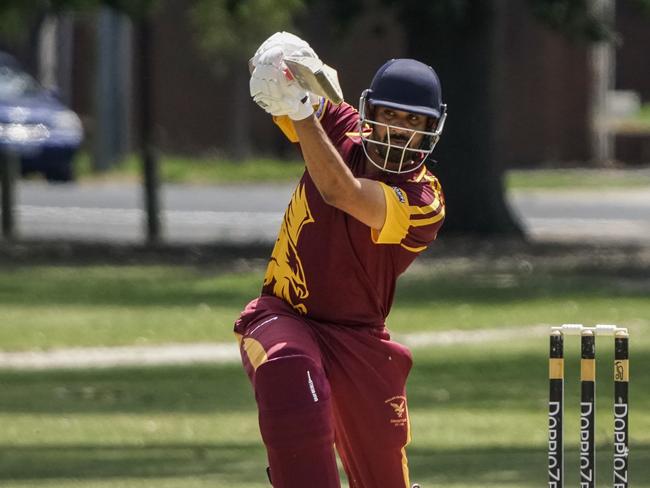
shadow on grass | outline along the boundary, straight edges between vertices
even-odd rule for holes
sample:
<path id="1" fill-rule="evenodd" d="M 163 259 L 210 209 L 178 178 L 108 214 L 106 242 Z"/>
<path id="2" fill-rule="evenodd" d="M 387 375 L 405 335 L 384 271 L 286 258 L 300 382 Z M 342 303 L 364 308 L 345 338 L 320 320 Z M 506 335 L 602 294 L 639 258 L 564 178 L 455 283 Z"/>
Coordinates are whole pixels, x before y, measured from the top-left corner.
<path id="1" fill-rule="evenodd" d="M 409 404 L 414 407 L 433 407 L 437 406 L 499 410 L 512 409 L 535 411 L 545 409 L 548 401 L 548 365 L 545 339 L 538 353 L 493 353 L 488 346 L 468 357 L 462 346 L 444 352 L 416 351 L 414 365 L 408 381 Z M 650 351 L 634 351 L 630 365 L 634 377 L 630 387 L 630 401 L 634 408 L 641 410 L 650 408 L 650 376 L 640 373 L 650 368 Z M 612 404 L 604 399 L 612 395 L 613 383 L 610 376 L 613 366 L 613 346 L 603 344 L 596 360 L 599 382 L 596 398 L 605 409 Z M 567 402 L 576 402 L 580 393 L 579 380 L 580 363 L 578 348 L 572 353 L 567 344 L 565 374 L 565 389 Z"/>
<path id="2" fill-rule="evenodd" d="M 0 446 L 0 480 L 23 480 L 105 478 L 129 477 L 154 478 L 217 475 L 233 484 L 265 480 L 265 454 L 261 444 L 160 444 L 138 447 L 122 445 L 54 445 Z M 413 480 L 439 486 L 465 483 L 477 486 L 542 486 L 546 479 L 546 457 L 544 449 L 487 446 L 480 448 L 442 450 L 436 449 L 409 449 L 409 465 Z M 650 445 L 635 445 L 633 451 L 633 480 L 650 480 Z M 601 450 L 598 458 L 599 480 L 609 479 L 611 474 L 610 459 L 607 452 Z M 567 451 L 566 467 L 568 481 L 577 478 L 578 454 L 574 451 Z"/>
<path id="3" fill-rule="evenodd" d="M 256 408 L 251 386 L 239 364 L 232 365 L 94 370 L 78 371 L 0 372 L 0 412 L 63 413 L 87 412 L 128 413 L 196 412 L 215 413 L 250 411 L 252 415 Z M 547 399 L 547 360 L 545 347 L 537 353 L 493 353 L 487 348 L 468 354 L 463 348 L 417 351 L 414 365 L 408 381 L 409 403 L 414 408 L 478 408 L 485 410 L 519 409 L 543 413 Z M 638 373 L 631 387 L 631 403 L 635 409 L 650 408 L 650 376 Z M 579 359 L 567 353 L 567 402 L 575 401 L 579 393 L 578 375 Z M 650 364 L 650 352 L 635 351 L 632 363 L 632 372 L 645 370 Z M 611 370 L 611 354 L 598 354 L 597 366 L 602 375 Z M 611 394 L 611 383 L 604 380 L 598 391 L 599 399 Z"/>
<path id="4" fill-rule="evenodd" d="M 610 299 L 618 297 L 640 298 L 648 295 L 650 288 L 650 282 L 644 275 L 643 286 L 633 287 L 621 286 L 621 275 L 617 273 L 592 271 L 562 270 L 527 272 L 514 269 L 499 272 L 492 270 L 482 272 L 452 273 L 443 273 L 433 276 L 407 275 L 399 282 L 396 303 L 403 306 L 440 302 L 451 303 L 494 303 L 495 305 L 533 299 L 557 299 L 568 300 L 586 298 L 603 298 Z"/>
<path id="5" fill-rule="evenodd" d="M 242 273 L 223 273 L 216 270 L 209 272 L 190 266 L 176 266 L 156 267 L 139 266 L 127 267 L 112 266 L 103 268 L 63 267 L 24 267 L 4 271 L 0 276 L 0 304 L 30 305 L 34 307 L 45 306 L 78 305 L 86 307 L 104 305 L 148 307 L 194 306 L 204 303 L 213 306 L 233 306 L 241 308 L 260 291 L 263 271 L 259 270 Z M 456 303 L 492 303 L 496 305 L 537 298 L 570 300 L 584 298 L 647 297 L 650 284 L 634 288 L 619 286 L 620 273 L 589 270 L 539 270 L 532 273 L 514 268 L 503 271 L 487 270 L 458 273 L 441 271 L 430 275 L 407 275 L 399 281 L 396 303 L 401 307 L 437 302 Z"/>
<path id="6" fill-rule="evenodd" d="M 27 267 L 5 270 L 0 275 L 0 304 L 44 306 L 78 305 L 86 307 L 103 305 L 151 307 L 197 306 L 204 303 L 213 306 L 236 306 L 241 309 L 251 299 L 259 294 L 262 283 L 263 271 L 241 273 L 225 273 L 214 270 L 210 272 L 190 266 L 126 266 L 94 267 L 89 269 L 82 267 Z"/>
<path id="7" fill-rule="evenodd" d="M 80 479 L 87 478 L 135 477 L 148 478 L 198 476 L 202 475 L 219 474 L 230 477 L 234 476 L 240 482 L 258 480 L 265 476 L 265 455 L 262 444 L 233 444 L 161 444 L 142 446 L 114 445 L 54 445 L 0 446 L 0 480 L 16 480 L 68 478 Z"/>
<path id="8" fill-rule="evenodd" d="M 255 410 L 255 402 L 250 384 L 239 364 L 212 366 L 106 369 L 108 370 L 18 372 L 0 371 L 0 412 L 51 413 L 83 413 L 88 412 L 139 413 L 148 414 L 170 412 L 212 412 L 216 414 L 225 412 Z"/>
<path id="9" fill-rule="evenodd" d="M 544 445 L 539 448 L 489 447 L 446 450 L 428 449 L 409 449 L 409 464 L 412 480 L 429 485 L 441 486 L 464 484 L 475 486 L 490 486 L 535 487 L 546 486 L 547 478 L 546 466 L 548 462 Z M 633 447 L 630 469 L 632 480 L 650 480 L 650 445 L 640 444 Z M 597 478 L 605 486 L 611 486 L 612 466 L 611 446 L 607 451 L 604 445 L 597 453 Z M 565 450 L 565 486 L 579 486 L 578 477 L 579 456 L 577 450 Z M 636 482 L 635 486 L 650 486 Z"/>
<path id="10" fill-rule="evenodd" d="M 54 413 L 123 412 L 149 414 L 160 412 L 213 412 L 216 417 L 223 412 L 244 412 L 255 422 L 255 405 L 248 381 L 238 364 L 214 367 L 154 368 L 18 373 L 0 372 L 0 412 Z M 116 478 L 176 478 L 206 476 L 219 480 L 218 486 L 234 486 L 245 483 L 265 483 L 265 454 L 261 444 L 244 439 L 238 443 L 218 442 L 212 443 L 184 443 L 180 442 L 147 444 L 58 444 L 0 445 L 0 486 L 5 481 Z M 414 411 L 458 408 L 476 412 L 477 418 L 497 413 L 504 418 L 511 412 L 528 412 L 539 416 L 540 428 L 544 428 L 546 417 L 546 364 L 545 349 L 538 354 L 508 353 L 491 354 L 488 348 L 481 354 L 457 348 L 452 349 L 418 351 L 409 383 L 410 404 Z M 417 443 L 408 450 L 413 480 L 432 486 L 449 486 L 457 484 L 480 487 L 491 486 L 525 487 L 542 486 L 545 481 L 545 448 L 488 446 L 447 449 L 418 447 Z M 632 445 L 631 467 L 636 487 L 643 487 L 642 480 L 650 480 L 650 445 L 636 442 Z M 650 383 L 646 375 L 639 374 L 632 386 L 632 410 L 642 412 L 650 407 Z M 603 445 L 599 448 L 599 480 L 610 480 L 611 446 Z M 577 487 L 577 452 L 567 449 L 567 475 Z M 578 360 L 570 360 L 566 366 L 575 372 L 576 380 L 567 394 L 567 403 L 578 398 Z M 640 351 L 635 354 L 635 364 L 648 364 L 650 352 Z"/>

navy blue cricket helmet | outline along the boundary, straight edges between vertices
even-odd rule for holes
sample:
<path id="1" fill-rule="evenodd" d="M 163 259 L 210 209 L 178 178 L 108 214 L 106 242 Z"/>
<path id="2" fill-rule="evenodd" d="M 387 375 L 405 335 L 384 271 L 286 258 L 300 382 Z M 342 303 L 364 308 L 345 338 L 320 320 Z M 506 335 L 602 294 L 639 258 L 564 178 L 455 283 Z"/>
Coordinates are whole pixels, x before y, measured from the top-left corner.
<path id="1" fill-rule="evenodd" d="M 372 138 L 372 132 L 361 130 L 363 144 L 368 158 L 373 164 L 386 171 L 399 173 L 412 171 L 420 167 L 433 150 L 441 135 L 446 117 L 446 105 L 442 103 L 441 86 L 438 76 L 432 67 L 413 59 L 391 59 L 378 69 L 369 88 L 362 93 L 359 106 L 361 128 L 369 125 L 372 129 L 378 125 L 387 127 L 387 141 L 379 141 Z M 422 131 L 400 128 L 380 123 L 371 118 L 376 106 L 382 106 L 429 117 L 438 123 L 429 131 Z M 411 137 L 405 145 L 390 144 L 390 128 L 411 131 Z M 379 152 L 383 154 L 384 160 L 383 165 L 376 162 L 368 153 L 367 144 L 375 144 L 384 148 Z M 410 141 L 417 133 L 424 136 L 418 148 L 409 147 Z M 399 161 L 389 161 L 389 154 L 400 154 Z M 394 163 L 399 162 L 398 170 L 387 168 L 390 162 Z"/>

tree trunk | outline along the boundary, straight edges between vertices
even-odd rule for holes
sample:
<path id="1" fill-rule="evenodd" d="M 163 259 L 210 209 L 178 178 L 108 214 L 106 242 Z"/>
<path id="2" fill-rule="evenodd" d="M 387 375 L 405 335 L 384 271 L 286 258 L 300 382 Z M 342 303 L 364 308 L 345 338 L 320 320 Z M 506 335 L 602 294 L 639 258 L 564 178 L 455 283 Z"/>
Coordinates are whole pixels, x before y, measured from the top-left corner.
<path id="1" fill-rule="evenodd" d="M 0 153 L 0 192 L 1 202 L 0 209 L 2 225 L 2 235 L 6 241 L 10 241 L 14 239 L 15 235 L 15 221 L 14 217 L 15 205 L 15 190 L 17 177 L 20 172 L 20 158 L 12 149 L 4 148 Z"/>
<path id="2" fill-rule="evenodd" d="M 140 147 L 143 172 L 143 192 L 146 217 L 146 238 L 148 244 L 154 245 L 160 242 L 162 237 L 160 194 L 160 182 L 159 163 L 155 147 L 154 133 L 153 129 L 155 121 L 153 101 L 155 98 L 153 93 L 152 44 L 152 31 L 151 20 L 145 16 L 139 20 L 138 27 L 140 63 L 139 81 Z"/>
<path id="3" fill-rule="evenodd" d="M 592 157 L 598 165 L 610 163 L 615 160 L 614 136 L 607 127 L 606 122 L 608 114 L 607 103 L 609 92 L 615 88 L 615 77 L 616 49 L 612 42 L 602 41 L 591 46 L 590 53 L 590 68 L 592 72 L 592 96 L 590 120 Z M 611 25 L 615 25 L 615 9 L 614 0 L 594 0 L 591 4 L 593 15 L 602 22 Z"/>
<path id="4" fill-rule="evenodd" d="M 448 105 L 449 116 L 441 139 L 432 156 L 438 163 L 430 166 L 441 181 L 447 202 L 447 215 L 444 228 L 446 233 L 478 234 L 483 235 L 497 234 L 524 236 L 521 228 L 510 210 L 505 198 L 505 190 L 503 182 L 504 170 L 498 153 L 502 149 L 499 114 L 508 109 L 506 97 L 501 96 L 500 67 L 501 50 L 499 21 L 505 13 L 506 0 L 468 2 L 467 11 L 456 15 L 449 9 L 449 18 L 442 22 L 439 15 L 423 15 L 421 2 L 407 2 L 403 18 L 411 55 L 433 66 L 441 79 L 443 99 Z"/>
<path id="5" fill-rule="evenodd" d="M 242 66 L 234 66 L 232 73 L 232 88 L 233 92 L 231 102 L 231 119 L 229 143 L 228 151 L 231 158 L 236 161 L 241 161 L 250 156 L 251 152 L 250 110 L 251 106 L 249 91 L 249 76 L 247 70 L 240 67 Z"/>

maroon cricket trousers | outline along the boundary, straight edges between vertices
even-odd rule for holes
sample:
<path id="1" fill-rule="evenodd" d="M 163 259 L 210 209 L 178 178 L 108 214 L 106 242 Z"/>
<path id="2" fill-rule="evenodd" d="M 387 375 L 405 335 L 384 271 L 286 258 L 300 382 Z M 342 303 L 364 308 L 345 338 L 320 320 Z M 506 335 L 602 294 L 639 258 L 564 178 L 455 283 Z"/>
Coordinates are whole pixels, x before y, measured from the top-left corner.
<path id="1" fill-rule="evenodd" d="M 258 407 L 260 431 L 267 450 L 273 488 L 330 488 L 341 487 L 334 452 L 339 453 L 351 488 L 408 488 L 409 484 L 405 447 L 410 440 L 409 421 L 404 385 L 413 361 L 407 348 L 391 340 L 385 328 L 348 327 L 311 320 L 297 313 L 282 300 L 271 296 L 263 296 L 249 303 L 235 324 L 243 365 L 253 386 Z"/>

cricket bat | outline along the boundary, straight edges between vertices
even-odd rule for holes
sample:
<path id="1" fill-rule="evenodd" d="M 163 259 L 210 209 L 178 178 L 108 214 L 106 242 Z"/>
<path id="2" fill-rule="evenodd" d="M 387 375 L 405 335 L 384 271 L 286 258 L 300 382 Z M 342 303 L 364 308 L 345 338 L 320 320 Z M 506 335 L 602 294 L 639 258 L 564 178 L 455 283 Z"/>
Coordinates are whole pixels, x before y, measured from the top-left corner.
<path id="1" fill-rule="evenodd" d="M 284 61 L 292 75 L 300 85 L 301 87 L 310 92 L 329 99 L 334 104 L 339 105 L 343 100 L 343 95 L 338 78 L 337 71 L 328 65 L 323 63 L 320 59 L 306 56 L 287 56 Z"/>
<path id="2" fill-rule="evenodd" d="M 283 58 L 288 70 L 287 76 L 291 79 L 295 79 L 303 89 L 316 95 L 322 96 L 330 100 L 334 104 L 339 105 L 343 100 L 343 94 L 339 83 L 337 71 L 319 59 L 307 56 L 288 56 Z M 251 59 L 249 62 L 249 71 L 252 73 L 254 66 Z"/>

